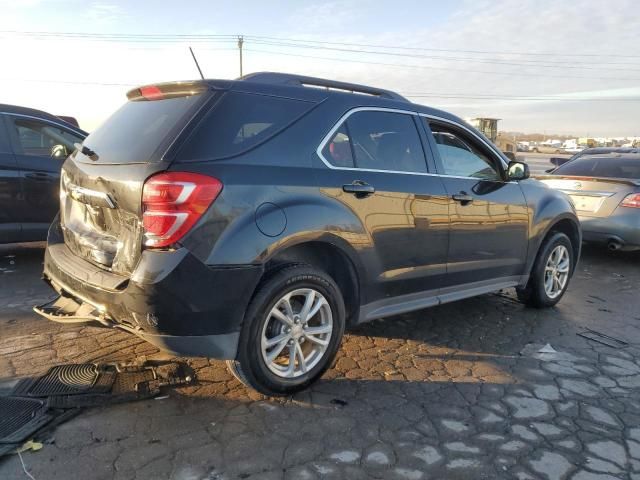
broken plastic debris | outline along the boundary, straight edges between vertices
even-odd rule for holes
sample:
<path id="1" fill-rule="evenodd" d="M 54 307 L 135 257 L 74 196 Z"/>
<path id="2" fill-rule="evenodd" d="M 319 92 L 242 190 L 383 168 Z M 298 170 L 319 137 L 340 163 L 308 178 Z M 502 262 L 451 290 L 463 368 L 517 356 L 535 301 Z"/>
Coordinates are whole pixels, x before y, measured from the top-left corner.
<path id="1" fill-rule="evenodd" d="M 557 351 L 549 345 L 531 343 L 526 345 L 520 352 L 521 356 L 529 357 L 548 362 L 561 361 L 575 362 L 581 360 L 581 357 L 578 357 L 567 352 Z M 546 349 L 550 347 L 550 351 Z"/>
<path id="2" fill-rule="evenodd" d="M 32 440 L 28 440 L 30 441 L 25 442 L 17 451 L 21 453 L 24 452 L 31 450 L 32 451 L 37 451 L 42 449 L 43 448 L 43 444 L 39 442 L 36 442 Z"/>
<path id="3" fill-rule="evenodd" d="M 548 342 L 545 346 L 538 350 L 538 353 L 557 353 L 557 352 Z"/>
<path id="4" fill-rule="evenodd" d="M 587 328 L 585 332 L 578 332 L 577 335 L 590 340 L 595 341 L 604 345 L 614 348 L 624 348 L 629 345 L 627 342 L 594 330 Z"/>
<path id="5" fill-rule="evenodd" d="M 337 406 L 338 408 L 342 408 L 348 405 L 348 402 L 344 400 L 336 398 L 335 398 L 331 400 L 330 403 Z"/>
<path id="6" fill-rule="evenodd" d="M 163 400 L 169 398 L 169 395 L 163 395 L 155 397 L 154 396 L 154 400 Z"/>

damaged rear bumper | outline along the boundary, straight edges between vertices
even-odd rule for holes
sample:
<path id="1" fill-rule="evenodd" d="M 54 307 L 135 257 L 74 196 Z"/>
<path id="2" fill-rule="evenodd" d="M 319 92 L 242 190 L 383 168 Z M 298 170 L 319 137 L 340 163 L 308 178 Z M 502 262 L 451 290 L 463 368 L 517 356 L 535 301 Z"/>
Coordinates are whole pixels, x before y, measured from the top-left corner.
<path id="1" fill-rule="evenodd" d="M 73 254 L 63 242 L 58 226 L 55 222 L 50 231 L 44 266 L 44 278 L 60 295 L 59 299 L 33 309 L 39 314 L 50 320 L 65 323 L 96 322 L 104 326 L 116 327 L 134 334 L 160 348 L 178 355 L 230 359 L 235 358 L 240 330 L 248 302 L 262 273 L 262 268 L 255 265 L 210 267 L 204 264 L 184 248 L 171 251 L 144 251 L 134 273 L 129 277 L 120 276 L 100 268 Z"/>

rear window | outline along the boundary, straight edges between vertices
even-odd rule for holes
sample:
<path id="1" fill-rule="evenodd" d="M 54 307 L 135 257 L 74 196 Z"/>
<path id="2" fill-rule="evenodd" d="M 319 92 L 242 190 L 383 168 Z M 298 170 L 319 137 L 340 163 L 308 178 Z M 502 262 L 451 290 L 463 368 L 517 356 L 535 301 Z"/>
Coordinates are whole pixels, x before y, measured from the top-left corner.
<path id="1" fill-rule="evenodd" d="M 640 179 L 640 159 L 636 159 L 613 157 L 599 157 L 582 157 L 561 166 L 552 172 L 556 175 L 583 176 L 596 177 L 634 179 Z"/>
<path id="2" fill-rule="evenodd" d="M 238 155 L 266 141 L 288 126 L 313 107 L 314 103 L 305 101 L 250 93 L 227 92 L 206 116 L 192 136 L 187 139 L 178 156 L 181 161 L 195 161 L 205 159 L 218 159 Z"/>
<path id="3" fill-rule="evenodd" d="M 159 147 L 166 139 L 173 138 L 191 117 L 203 99 L 204 95 L 189 95 L 160 100 L 148 101 L 144 100 L 130 101 L 126 103 L 85 139 L 83 144 L 97 153 L 99 163 L 112 163 L 116 164 L 137 163 L 145 163 L 155 160 L 154 155 Z"/>

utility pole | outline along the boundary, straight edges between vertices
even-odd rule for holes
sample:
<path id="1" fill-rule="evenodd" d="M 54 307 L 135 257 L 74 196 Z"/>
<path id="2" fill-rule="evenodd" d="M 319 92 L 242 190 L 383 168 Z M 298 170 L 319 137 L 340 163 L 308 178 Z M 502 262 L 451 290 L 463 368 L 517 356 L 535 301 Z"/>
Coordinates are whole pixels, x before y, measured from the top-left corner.
<path id="1" fill-rule="evenodd" d="M 243 36 L 238 36 L 238 40 L 237 43 L 239 50 L 239 59 L 240 73 L 240 77 L 244 76 L 243 75 L 243 42 L 244 44 Z"/>

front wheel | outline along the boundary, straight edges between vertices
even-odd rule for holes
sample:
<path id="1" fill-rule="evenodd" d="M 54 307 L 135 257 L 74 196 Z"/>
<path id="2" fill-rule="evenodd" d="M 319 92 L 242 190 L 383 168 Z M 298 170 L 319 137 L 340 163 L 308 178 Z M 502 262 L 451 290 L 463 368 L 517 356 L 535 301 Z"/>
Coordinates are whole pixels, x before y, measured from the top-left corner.
<path id="1" fill-rule="evenodd" d="M 566 291 L 574 268 L 574 254 L 572 244 L 565 233 L 557 232 L 551 235 L 541 247 L 535 262 L 528 282 L 525 288 L 517 289 L 518 298 L 525 304 L 538 308 L 550 307 L 558 303 Z"/>
<path id="2" fill-rule="evenodd" d="M 306 388 L 323 374 L 330 365 L 337 352 L 343 335 L 345 323 L 345 310 L 343 298 L 338 287 L 329 275 L 310 266 L 297 264 L 285 267 L 276 272 L 262 284 L 248 308 L 240 338 L 236 360 L 226 362 L 230 371 L 244 384 L 264 394 L 271 395 L 289 395 Z"/>

